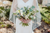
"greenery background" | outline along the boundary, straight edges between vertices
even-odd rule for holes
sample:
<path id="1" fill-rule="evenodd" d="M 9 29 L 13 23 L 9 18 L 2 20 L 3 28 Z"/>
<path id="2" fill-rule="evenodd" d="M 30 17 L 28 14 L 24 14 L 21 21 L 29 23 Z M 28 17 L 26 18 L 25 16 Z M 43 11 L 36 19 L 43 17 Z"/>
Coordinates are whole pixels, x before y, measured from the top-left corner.
<path id="1" fill-rule="evenodd" d="M 42 7 L 39 5 L 41 15 L 42 19 L 42 21 L 43 21 L 48 24 L 50 24 L 50 6 L 46 7 Z M 10 18 L 9 17 L 11 6 L 6 6 L 8 7 L 3 8 L 5 7 L 0 7 L 0 15 L 1 19 L 3 17 L 6 19 Z"/>
<path id="2" fill-rule="evenodd" d="M 13 27 L 15 26 L 11 27 L 13 26 L 11 25 L 13 23 L 10 23 L 10 25 L 9 22 L 11 21 L 8 20 L 9 18 L 10 11 L 12 2 L 12 0 L 7 0 L 10 1 L 9 5 L 7 4 L 8 5 L 1 3 L 1 4 L 5 6 L 0 6 L 0 28 L 12 28 L 10 27 L 15 28 Z M 42 0 L 38 0 L 39 4 L 39 7 L 42 19 L 41 20 L 42 23 L 39 29 L 44 31 L 48 31 L 46 30 L 50 28 L 49 24 L 50 26 L 50 6 L 43 6 L 42 4 Z M 6 23 L 7 23 L 9 23 L 7 25 Z M 6 21 L 10 21 L 8 22 Z M 2 0 L 2 2 L 3 2 L 3 1 Z M 5 21 L 5 22 L 4 23 L 4 21 Z M 45 25 L 45 23 L 46 23 L 46 24 Z M 47 27 L 46 28 L 46 26 L 47 26 Z M 2 30 L 2 32 L 3 32 L 3 31 Z"/>

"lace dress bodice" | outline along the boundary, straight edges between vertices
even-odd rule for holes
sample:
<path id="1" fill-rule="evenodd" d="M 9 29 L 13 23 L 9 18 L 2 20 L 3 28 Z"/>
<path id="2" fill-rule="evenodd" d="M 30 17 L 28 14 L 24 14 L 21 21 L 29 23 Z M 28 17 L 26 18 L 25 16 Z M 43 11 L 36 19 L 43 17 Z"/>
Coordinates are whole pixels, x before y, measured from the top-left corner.
<path id="1" fill-rule="evenodd" d="M 30 8 L 33 4 L 33 0 L 28 0 L 26 3 L 22 0 L 17 0 L 18 5 L 16 5 L 20 8 L 29 6 Z"/>

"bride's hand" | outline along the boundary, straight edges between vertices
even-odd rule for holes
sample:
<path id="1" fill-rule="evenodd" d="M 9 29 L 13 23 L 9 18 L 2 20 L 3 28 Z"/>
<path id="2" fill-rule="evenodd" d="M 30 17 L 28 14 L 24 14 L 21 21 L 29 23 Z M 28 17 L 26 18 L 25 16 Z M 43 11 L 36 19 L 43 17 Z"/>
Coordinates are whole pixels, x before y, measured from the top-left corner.
<path id="1" fill-rule="evenodd" d="M 28 23 L 32 20 L 28 19 L 27 20 L 22 18 L 18 20 L 22 21 L 24 23 Z"/>

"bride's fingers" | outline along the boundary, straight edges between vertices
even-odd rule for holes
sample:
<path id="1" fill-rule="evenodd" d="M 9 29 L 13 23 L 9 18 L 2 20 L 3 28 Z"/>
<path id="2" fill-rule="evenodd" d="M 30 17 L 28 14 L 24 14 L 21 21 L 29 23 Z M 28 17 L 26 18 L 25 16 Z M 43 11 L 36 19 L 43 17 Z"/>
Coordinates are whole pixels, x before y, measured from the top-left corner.
<path id="1" fill-rule="evenodd" d="M 26 23 L 28 21 L 24 20 L 23 19 L 23 23 Z"/>
<path id="2" fill-rule="evenodd" d="M 31 20 L 26 20 L 22 18 L 20 20 L 24 23 L 29 23 L 30 21 Z"/>
<path id="3" fill-rule="evenodd" d="M 22 22 L 26 23 L 30 22 L 25 20 Z"/>

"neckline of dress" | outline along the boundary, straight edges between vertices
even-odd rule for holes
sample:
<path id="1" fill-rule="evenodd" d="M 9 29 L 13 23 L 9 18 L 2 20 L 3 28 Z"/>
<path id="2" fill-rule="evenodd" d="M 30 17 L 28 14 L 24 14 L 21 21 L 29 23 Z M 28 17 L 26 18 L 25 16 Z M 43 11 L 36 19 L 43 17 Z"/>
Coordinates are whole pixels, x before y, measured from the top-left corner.
<path id="1" fill-rule="evenodd" d="M 27 1 L 26 3 L 24 1 L 22 0 L 24 4 L 25 3 L 25 4 L 28 3 L 30 0 Z"/>

